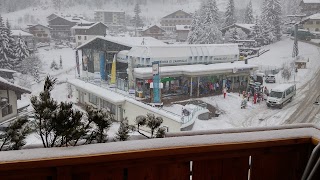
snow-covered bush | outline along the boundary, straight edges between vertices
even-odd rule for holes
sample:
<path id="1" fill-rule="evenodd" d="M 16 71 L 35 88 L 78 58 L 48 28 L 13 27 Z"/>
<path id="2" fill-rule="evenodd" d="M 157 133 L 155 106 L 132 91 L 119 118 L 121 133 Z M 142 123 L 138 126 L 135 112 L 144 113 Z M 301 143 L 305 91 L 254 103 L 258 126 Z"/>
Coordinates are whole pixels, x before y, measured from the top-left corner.
<path id="1" fill-rule="evenodd" d="M 50 66 L 50 69 L 54 70 L 58 70 L 59 68 L 56 62 L 54 61 L 56 60 L 53 60 Z"/>
<path id="2" fill-rule="evenodd" d="M 225 41 L 228 42 L 236 42 L 236 40 L 244 40 L 248 38 L 247 34 L 240 28 L 234 27 L 236 28 L 232 28 L 227 31 L 226 30 L 225 37 Z"/>

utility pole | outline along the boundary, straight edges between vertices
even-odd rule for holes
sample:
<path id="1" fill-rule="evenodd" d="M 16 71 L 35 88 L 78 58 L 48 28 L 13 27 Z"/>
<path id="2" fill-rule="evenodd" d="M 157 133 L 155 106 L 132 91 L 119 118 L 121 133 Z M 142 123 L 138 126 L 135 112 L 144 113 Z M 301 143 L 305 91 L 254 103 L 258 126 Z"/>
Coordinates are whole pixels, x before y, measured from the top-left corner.
<path id="1" fill-rule="evenodd" d="M 298 34 L 298 24 L 297 22 L 294 26 L 294 43 L 292 57 L 296 59 L 299 54 L 298 41 L 297 32 Z"/>

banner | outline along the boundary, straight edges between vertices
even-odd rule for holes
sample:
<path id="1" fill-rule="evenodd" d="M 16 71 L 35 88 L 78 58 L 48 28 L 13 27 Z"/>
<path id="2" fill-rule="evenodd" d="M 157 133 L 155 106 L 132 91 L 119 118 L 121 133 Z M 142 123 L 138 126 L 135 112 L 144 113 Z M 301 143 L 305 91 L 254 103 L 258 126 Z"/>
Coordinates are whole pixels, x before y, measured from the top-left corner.
<path id="1" fill-rule="evenodd" d="M 104 80 L 106 79 L 106 75 L 105 64 L 105 56 L 104 52 L 101 52 L 100 55 L 100 71 L 101 79 Z"/>
<path id="2" fill-rule="evenodd" d="M 161 102 L 160 97 L 160 86 L 159 88 L 160 82 L 160 74 L 159 70 L 160 62 L 158 61 L 154 62 L 152 64 L 153 82 L 153 102 L 155 103 L 159 103 Z"/>
<path id="3" fill-rule="evenodd" d="M 116 55 L 114 55 L 113 64 L 112 62 L 111 76 L 111 84 L 116 84 Z"/>

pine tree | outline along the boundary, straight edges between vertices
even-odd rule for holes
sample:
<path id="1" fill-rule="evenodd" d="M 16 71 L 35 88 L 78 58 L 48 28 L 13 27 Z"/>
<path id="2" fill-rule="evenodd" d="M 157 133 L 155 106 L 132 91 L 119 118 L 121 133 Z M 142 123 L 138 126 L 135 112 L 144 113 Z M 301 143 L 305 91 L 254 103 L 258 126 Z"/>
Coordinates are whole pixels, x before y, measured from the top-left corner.
<path id="1" fill-rule="evenodd" d="M 245 23 L 248 24 L 252 24 L 254 23 L 253 10 L 252 5 L 252 1 L 250 0 L 250 1 L 246 9 L 245 16 Z"/>
<path id="2" fill-rule="evenodd" d="M 264 0 L 263 4 L 262 5 L 262 18 L 261 16 L 263 33 L 264 39 L 265 37 L 267 41 L 271 42 L 275 40 L 280 40 L 282 34 L 281 33 L 281 22 L 282 8 L 279 0 Z"/>
<path id="3" fill-rule="evenodd" d="M 166 128 L 162 127 L 158 129 L 156 134 L 156 138 L 165 138 L 166 130 Z"/>
<path id="4" fill-rule="evenodd" d="M 125 119 L 121 121 L 120 126 L 117 133 L 116 134 L 115 140 L 118 141 L 126 141 L 128 140 L 130 136 L 129 135 L 130 129 L 129 127 L 127 118 L 125 118 Z"/>
<path id="5" fill-rule="evenodd" d="M 0 134 L 0 143 L 1 141 L 0 151 L 5 150 L 18 150 L 22 148 L 26 143 L 25 139 L 30 133 L 31 132 L 29 127 L 28 125 L 28 121 L 27 117 L 22 117 L 10 124 L 6 129 L 3 134 Z"/>
<path id="6" fill-rule="evenodd" d="M 208 0 L 202 4 L 199 10 L 194 14 L 193 21 L 191 25 L 191 29 L 188 36 L 188 40 L 189 44 L 209 44 L 220 43 L 222 39 L 222 34 L 220 30 L 219 29 L 219 18 L 217 5 L 215 0 Z"/>
<path id="7" fill-rule="evenodd" d="M 225 34 L 225 39 L 227 42 L 231 42 L 234 43 L 238 40 L 243 40 L 247 39 L 248 36 L 247 35 L 242 29 L 235 27 L 236 28 L 232 28 L 228 30 Z"/>
<path id="8" fill-rule="evenodd" d="M 53 4 L 55 9 L 60 11 L 62 6 L 62 2 L 64 1 L 60 0 L 52 0 Z"/>
<path id="9" fill-rule="evenodd" d="M 91 141 L 95 141 L 98 143 L 103 143 L 107 142 L 107 136 L 108 138 L 107 132 L 109 129 L 114 119 L 113 115 L 109 112 L 105 112 L 101 110 L 95 110 L 89 107 L 87 107 L 86 111 L 87 111 L 88 122 L 93 122 L 96 128 L 92 131 L 89 139 L 89 143 L 93 142 Z"/>
<path id="10" fill-rule="evenodd" d="M 29 50 L 26 44 L 22 38 L 21 39 L 21 35 L 20 35 L 15 46 L 14 47 L 15 59 L 12 63 L 12 66 L 14 70 L 19 70 L 17 71 L 21 72 L 22 68 L 21 66 L 24 59 L 26 59 L 30 54 Z"/>
<path id="11" fill-rule="evenodd" d="M 141 11 L 139 3 L 138 2 L 135 6 L 134 10 L 135 16 L 133 17 L 133 21 L 135 25 L 135 27 L 143 27 L 144 25 L 144 24 L 140 16 Z"/>
<path id="12" fill-rule="evenodd" d="M 235 23 L 236 23 L 235 10 L 235 5 L 234 0 L 229 0 L 228 2 L 227 9 L 225 15 L 226 18 L 225 22 L 225 26 L 229 26 Z"/>
<path id="13" fill-rule="evenodd" d="M 60 69 L 63 69 L 62 62 L 62 58 L 60 54 Z"/>
<path id="14" fill-rule="evenodd" d="M 54 100 L 51 96 L 51 92 L 54 88 L 55 83 L 56 85 L 57 79 L 47 76 L 45 80 L 45 82 L 43 90 L 40 94 L 39 97 L 35 96 L 31 96 L 31 103 L 34 110 L 33 117 L 34 115 L 35 123 L 35 129 L 37 133 L 40 137 L 45 148 L 54 147 L 56 142 L 55 135 L 53 131 L 53 124 L 52 120 L 53 118 L 53 114 L 55 114 L 59 106 L 57 101 Z"/>
<path id="15" fill-rule="evenodd" d="M 9 58 L 9 54 L 8 53 L 10 52 L 9 43 L 8 31 L 4 24 L 1 14 L 0 16 L 0 68 L 10 68 Z"/>
<path id="16" fill-rule="evenodd" d="M 67 146 L 71 145 L 75 146 L 80 138 L 84 137 L 88 131 L 88 125 L 82 122 L 82 118 L 83 114 L 79 111 L 73 109 L 73 103 L 65 103 L 61 102 L 60 104 L 51 97 L 51 91 L 53 90 L 56 83 L 57 79 L 49 77 L 46 77 L 43 91 L 40 93 L 39 97 L 34 96 L 30 99 L 34 110 L 35 128 L 36 131 L 39 135 L 45 148 Z"/>

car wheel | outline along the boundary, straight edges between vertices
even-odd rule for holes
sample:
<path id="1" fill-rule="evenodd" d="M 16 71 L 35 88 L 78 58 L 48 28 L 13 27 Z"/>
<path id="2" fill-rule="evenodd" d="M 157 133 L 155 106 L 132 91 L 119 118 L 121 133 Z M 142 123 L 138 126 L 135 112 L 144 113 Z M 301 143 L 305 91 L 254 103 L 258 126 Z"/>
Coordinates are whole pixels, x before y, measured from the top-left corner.
<path id="1" fill-rule="evenodd" d="M 283 103 L 282 103 L 279 108 L 280 109 L 284 108 L 283 107 Z"/>

